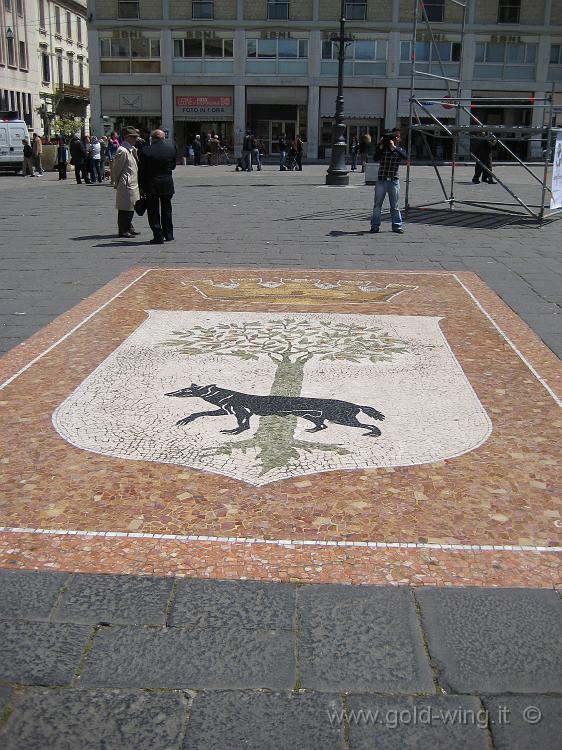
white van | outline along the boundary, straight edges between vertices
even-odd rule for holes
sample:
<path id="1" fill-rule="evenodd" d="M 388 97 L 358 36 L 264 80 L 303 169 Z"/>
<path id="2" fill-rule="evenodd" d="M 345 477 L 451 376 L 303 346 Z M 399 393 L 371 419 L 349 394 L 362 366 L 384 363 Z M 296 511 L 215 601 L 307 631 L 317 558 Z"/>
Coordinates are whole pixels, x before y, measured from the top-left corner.
<path id="1" fill-rule="evenodd" d="M 29 141 L 29 134 L 27 126 L 24 120 L 18 119 L 18 113 L 2 111 L 0 114 L 0 170 L 4 171 L 9 170 L 15 173 L 21 171 L 23 159 L 23 146 L 22 142 L 26 137 Z"/>

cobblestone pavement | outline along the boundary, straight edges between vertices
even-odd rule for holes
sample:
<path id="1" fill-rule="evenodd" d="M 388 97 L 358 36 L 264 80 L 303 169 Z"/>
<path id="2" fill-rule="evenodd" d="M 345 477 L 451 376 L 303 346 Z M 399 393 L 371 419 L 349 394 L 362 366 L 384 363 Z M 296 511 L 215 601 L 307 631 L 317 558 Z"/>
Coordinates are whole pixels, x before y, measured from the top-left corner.
<path id="1" fill-rule="evenodd" d="M 474 271 L 559 355 L 562 350 L 560 315 L 562 299 L 562 259 L 560 249 L 562 224 L 554 222 L 541 228 L 498 214 L 488 216 L 470 211 L 452 214 L 440 207 L 416 213 L 403 236 L 391 234 L 387 222 L 378 236 L 367 233 L 373 188 L 364 185 L 360 173 L 350 178 L 356 189 L 321 188 L 326 167 L 313 165 L 301 173 L 278 172 L 271 165 L 261 172 L 237 173 L 230 167 L 205 168 L 179 167 L 176 171 L 177 194 L 174 203 L 176 241 L 156 249 L 146 244 L 150 237 L 145 218 L 135 220 L 144 231 L 138 240 L 120 241 L 115 238 L 114 191 L 107 185 L 78 186 L 72 181 L 60 184 L 52 173 L 36 179 L 0 175 L 2 249 L 0 289 L 0 351 L 6 351 L 84 298 L 132 264 L 243 267 L 345 268 L 364 269 L 438 269 Z M 468 199 L 490 197 L 502 201 L 512 200 L 499 186 L 473 185 L 469 166 L 459 168 L 458 196 Z M 430 166 L 413 169 L 412 203 L 437 200 L 439 187 Z M 537 204 L 541 187 L 517 167 L 498 167 L 499 173 L 524 199 Z"/>
<path id="2" fill-rule="evenodd" d="M 180 750 L 283 750 L 366 750 L 371 748 L 437 750 L 463 749 L 469 750 L 554 748 L 562 730 L 560 607 L 555 591 L 385 587 L 202 581 L 186 579 L 0 571 L 2 594 L 0 605 L 0 745 L 7 750 L 95 750 Z"/>
<path id="3" fill-rule="evenodd" d="M 385 748 L 521 750 L 556 747 L 562 728 L 560 600 L 554 589 L 320 585 L 126 575 L 105 575 L 0 569 L 0 747 L 10 750 L 94 750 L 196 750 L 312 750 Z M 157 248 L 149 247 L 145 219 L 135 220 L 143 235 L 132 241 L 116 240 L 113 193 L 107 185 L 59 184 L 51 174 L 37 180 L 0 176 L 0 218 L 3 236 L 0 283 L 0 350 L 25 349 L 21 342 L 132 265 L 243 268 L 451 270 L 476 272 L 558 355 L 562 350 L 560 229 L 556 221 L 539 228 L 525 221 L 468 210 L 451 213 L 437 208 L 414 212 L 403 236 L 392 235 L 387 222 L 378 236 L 367 233 L 372 188 L 361 185 L 361 175 L 351 177 L 356 188 L 341 190 L 319 187 L 326 167 L 309 167 L 302 173 L 279 173 L 271 167 L 249 175 L 224 168 L 177 169 L 176 242 Z M 413 201 L 436 199 L 436 183 L 428 167 L 414 169 Z M 536 202 L 537 189 L 512 166 L 498 169 L 524 199 Z M 499 187 L 472 186 L 470 168 L 462 167 L 459 192 L 466 199 L 489 192 L 505 201 Z M 95 542 L 75 540 L 95 557 Z M 31 554 L 42 544 L 30 542 Z"/>

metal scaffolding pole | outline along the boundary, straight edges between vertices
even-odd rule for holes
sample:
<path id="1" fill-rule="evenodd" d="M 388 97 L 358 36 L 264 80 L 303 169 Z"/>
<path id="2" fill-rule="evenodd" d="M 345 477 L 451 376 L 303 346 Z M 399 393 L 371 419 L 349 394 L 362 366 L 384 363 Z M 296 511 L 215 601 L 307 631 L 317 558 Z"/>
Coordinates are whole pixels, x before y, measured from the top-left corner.
<path id="1" fill-rule="evenodd" d="M 408 157 L 406 175 L 405 210 L 406 216 L 410 208 L 420 208 L 447 203 L 451 211 L 455 203 L 486 207 L 516 216 L 529 215 L 540 223 L 545 219 L 545 193 L 551 189 L 547 186 L 553 128 L 554 94 L 554 83 L 550 95 L 536 99 L 527 97 L 461 97 L 463 49 L 466 28 L 468 4 L 474 0 L 445 0 L 463 9 L 460 33 L 459 78 L 452 78 L 446 72 L 427 11 L 423 0 L 414 0 L 411 50 L 408 149 Z M 483 134 L 487 131 L 505 133 L 505 126 L 487 126 L 470 111 L 472 106 L 487 109 L 497 107 L 499 102 L 503 108 L 523 109 L 538 106 L 548 112 L 546 125 L 543 118 L 543 127 L 515 126 L 517 132 L 540 133 L 542 141 L 546 133 L 542 181 L 502 140 L 496 139 L 500 147 L 505 151 L 541 185 L 541 203 L 537 206 L 525 202 L 491 169 L 463 142 L 465 152 L 517 202 L 507 203 L 456 199 L 455 193 L 455 172 L 460 151 L 461 137 L 465 134 L 469 139 L 471 134 Z M 410 201 L 412 174 L 412 144 L 414 131 L 420 132 L 445 198 L 439 201 L 412 206 Z M 449 198 L 446 193 L 441 175 L 430 145 L 424 131 L 433 129 L 421 122 L 419 110 L 434 123 L 436 128 L 451 138 L 452 144 L 451 176 Z M 430 62 L 435 51 L 441 75 L 417 69 L 416 46 L 420 19 L 428 30 L 431 47 Z M 416 92 L 417 76 L 440 80 L 446 88 L 447 96 L 440 96 L 438 91 L 435 98 L 421 101 Z M 455 125 L 448 125 L 427 108 L 434 104 L 455 106 Z M 461 112 L 469 114 L 469 126 L 461 125 Z M 511 206 L 522 208 L 524 212 L 509 210 Z M 451 83 L 456 84 L 456 96 L 452 94 Z"/>

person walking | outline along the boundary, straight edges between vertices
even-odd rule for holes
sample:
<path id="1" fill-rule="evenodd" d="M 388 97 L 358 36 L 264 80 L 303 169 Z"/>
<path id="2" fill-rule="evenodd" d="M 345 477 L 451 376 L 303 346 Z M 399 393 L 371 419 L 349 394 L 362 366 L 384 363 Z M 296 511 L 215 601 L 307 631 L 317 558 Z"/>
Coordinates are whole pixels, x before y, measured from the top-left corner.
<path id="1" fill-rule="evenodd" d="M 85 145 L 76 134 L 71 140 L 70 146 L 71 164 L 75 169 L 75 175 L 77 184 L 82 184 L 82 179 L 88 184 L 90 184 L 90 178 L 86 169 L 86 158 L 87 154 Z"/>
<path id="2" fill-rule="evenodd" d="M 250 145 L 251 154 L 250 157 L 250 171 L 254 171 L 253 170 L 255 164 L 257 171 L 261 171 L 261 164 L 258 139 L 253 135 L 251 136 Z"/>
<path id="3" fill-rule="evenodd" d="M 100 138 L 100 151 L 101 161 L 102 179 L 105 180 L 106 176 L 106 172 L 108 165 L 108 139 L 105 135 Z"/>
<path id="4" fill-rule="evenodd" d="M 116 206 L 118 213 L 118 237 L 131 238 L 140 233 L 134 230 L 132 223 L 135 205 L 140 197 L 138 181 L 138 157 L 135 145 L 139 136 L 139 132 L 136 128 L 129 126 L 123 130 L 123 140 L 121 145 L 116 151 L 113 162 L 112 175 L 112 183 L 116 191 Z"/>
<path id="5" fill-rule="evenodd" d="M 37 133 L 34 133 L 32 141 L 32 150 L 34 166 L 36 170 L 36 174 L 39 176 L 43 176 L 42 157 L 43 147 L 41 139 Z"/>
<path id="6" fill-rule="evenodd" d="M 220 145 L 220 141 L 217 135 L 213 131 L 209 140 L 207 146 L 209 154 L 209 162 L 210 166 L 216 166 L 218 165 Z"/>
<path id="7" fill-rule="evenodd" d="M 96 136 L 92 136 L 91 141 L 91 169 L 90 174 L 92 183 L 98 182 L 101 183 L 103 178 L 101 164 L 101 145 Z"/>
<path id="8" fill-rule="evenodd" d="M 64 137 L 61 134 L 56 151 L 55 166 L 59 174 L 59 180 L 67 180 L 67 165 L 69 158 L 69 151 L 66 145 Z"/>
<path id="9" fill-rule="evenodd" d="M 279 149 L 279 161 L 280 171 L 286 171 L 285 162 L 286 157 L 288 148 L 285 133 L 281 133 L 278 143 Z"/>
<path id="10" fill-rule="evenodd" d="M 359 145 L 357 137 L 353 135 L 350 145 L 351 167 L 351 171 L 356 171 L 357 167 L 357 163 L 358 149 Z"/>
<path id="11" fill-rule="evenodd" d="M 173 170 L 176 168 L 177 150 L 175 146 L 165 141 L 165 134 L 162 130 L 158 129 L 152 132 L 151 145 L 143 148 L 139 154 L 139 181 L 141 190 L 146 199 L 149 224 L 154 236 L 149 244 L 161 244 L 165 241 L 173 241 L 172 198 L 174 194 Z"/>
<path id="12" fill-rule="evenodd" d="M 295 139 L 294 145 L 296 158 L 296 167 L 297 171 L 303 171 L 302 163 L 303 155 L 303 143 L 298 134 Z"/>
<path id="13" fill-rule="evenodd" d="M 194 166 L 200 166 L 201 162 L 202 147 L 201 138 L 200 134 L 197 134 L 194 139 L 192 144 L 193 152 L 193 162 Z"/>
<path id="14" fill-rule="evenodd" d="M 368 162 L 368 154 L 371 143 L 371 137 L 367 132 L 361 136 L 359 143 L 358 148 L 359 159 L 361 164 L 361 172 L 364 173 L 366 169 L 366 165 Z"/>
<path id="15" fill-rule="evenodd" d="M 392 227 L 392 232 L 403 234 L 401 214 L 399 208 L 400 185 L 398 175 L 399 166 L 402 161 L 407 159 L 407 152 L 400 146 L 401 136 L 399 129 L 385 131 L 378 143 L 374 158 L 379 164 L 378 177 L 375 185 L 373 210 L 370 233 L 378 233 L 380 228 L 382 207 L 386 194 L 389 198 Z"/>
<path id="16" fill-rule="evenodd" d="M 492 132 L 482 138 L 477 144 L 475 151 L 475 155 L 480 160 L 475 163 L 475 172 L 472 181 L 475 185 L 481 182 L 491 184 L 497 184 L 491 173 L 493 168 L 492 163 L 492 151 L 497 142 L 497 140 Z M 488 167 L 489 172 L 483 168 Z"/>
<path id="17" fill-rule="evenodd" d="M 96 175 L 92 176 L 93 169 L 92 160 L 92 150 L 91 141 L 89 136 L 83 136 L 82 141 L 86 151 L 85 164 L 85 169 L 87 174 L 89 178 L 90 183 L 95 182 L 95 176 Z"/>
<path id="18" fill-rule="evenodd" d="M 32 147 L 29 143 L 28 138 L 22 139 L 23 149 L 22 176 L 29 176 L 34 177 L 35 175 L 34 171 L 33 156 L 33 152 Z"/>
<path id="19" fill-rule="evenodd" d="M 252 136 L 249 130 L 247 129 L 243 140 L 242 151 L 242 167 L 243 171 L 251 171 L 251 162 Z"/>

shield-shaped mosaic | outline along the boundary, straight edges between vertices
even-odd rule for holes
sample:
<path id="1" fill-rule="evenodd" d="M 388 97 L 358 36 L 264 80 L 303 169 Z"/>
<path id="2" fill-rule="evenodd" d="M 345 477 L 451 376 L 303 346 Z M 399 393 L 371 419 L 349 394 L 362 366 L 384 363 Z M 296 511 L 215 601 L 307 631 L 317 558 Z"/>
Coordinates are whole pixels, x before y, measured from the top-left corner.
<path id="1" fill-rule="evenodd" d="M 212 312 L 151 310 L 146 321 L 108 357 L 59 407 L 52 418 L 55 428 L 67 441 L 84 450 L 120 458 L 175 464 L 225 475 L 256 485 L 303 475 L 334 470 L 415 465 L 450 458 L 479 447 L 491 433 L 491 422 L 442 333 L 438 317 L 427 316 L 306 313 Z"/>

